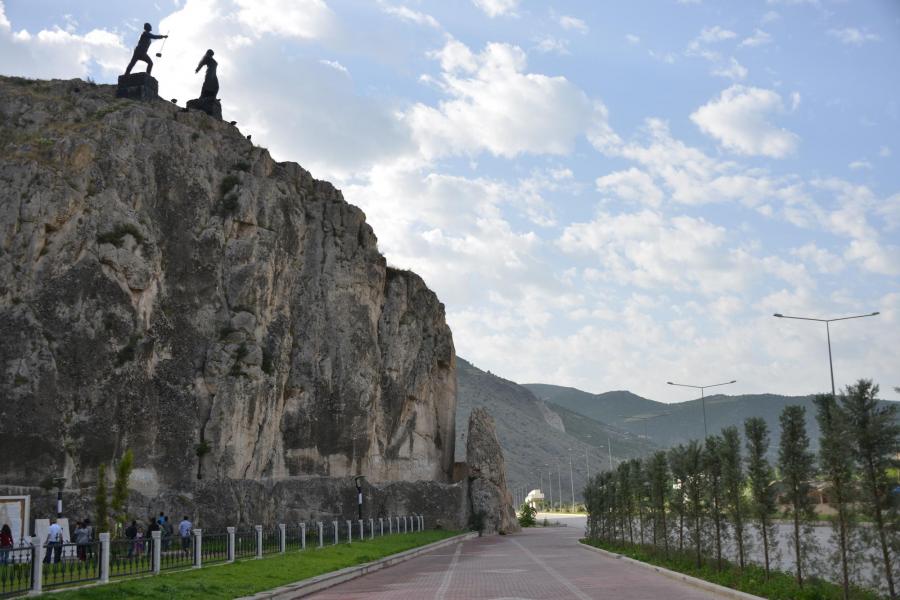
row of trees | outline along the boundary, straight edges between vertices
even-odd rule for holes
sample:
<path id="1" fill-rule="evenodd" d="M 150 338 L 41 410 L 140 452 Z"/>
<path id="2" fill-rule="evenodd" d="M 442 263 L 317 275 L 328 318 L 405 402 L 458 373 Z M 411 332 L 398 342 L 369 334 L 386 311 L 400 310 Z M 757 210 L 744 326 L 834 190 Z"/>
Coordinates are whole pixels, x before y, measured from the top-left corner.
<path id="1" fill-rule="evenodd" d="M 738 427 L 729 427 L 701 442 L 695 441 L 656 453 L 646 459 L 623 462 L 614 470 L 593 477 L 585 490 L 588 513 L 588 537 L 615 543 L 651 545 L 668 556 L 671 551 L 690 552 L 698 567 L 708 560 L 721 570 L 728 558 L 743 572 L 752 543 L 760 543 L 766 579 L 778 549 L 775 520 L 780 514 L 792 524 L 789 548 L 794 557 L 796 582 L 802 587 L 816 550 L 812 542 L 812 525 L 815 519 L 811 489 L 814 479 L 821 481 L 836 513 L 833 522 L 833 553 L 824 557 L 836 570 L 848 598 L 860 549 L 875 548 L 881 564 L 877 566 L 892 600 L 898 597 L 892 563 L 900 554 L 900 497 L 893 493 L 889 473 L 900 450 L 900 430 L 897 407 L 878 402 L 878 386 L 867 380 L 861 380 L 836 398 L 829 394 L 815 397 L 816 415 L 820 430 L 818 461 L 810 450 L 803 406 L 787 406 L 780 417 L 781 436 L 775 466 L 768 459 L 770 441 L 767 423 L 758 416 L 745 420 L 743 447 Z M 730 540 L 733 551 L 726 557 L 726 545 Z"/>

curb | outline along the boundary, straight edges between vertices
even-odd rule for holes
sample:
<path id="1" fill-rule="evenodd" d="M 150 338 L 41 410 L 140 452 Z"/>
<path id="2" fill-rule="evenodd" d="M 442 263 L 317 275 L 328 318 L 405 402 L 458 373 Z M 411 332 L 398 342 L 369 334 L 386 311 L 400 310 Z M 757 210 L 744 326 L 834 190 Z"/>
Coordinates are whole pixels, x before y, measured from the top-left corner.
<path id="1" fill-rule="evenodd" d="M 579 545 L 585 549 L 647 569 L 654 571 L 666 577 L 684 582 L 695 587 L 737 600 L 767 600 L 761 597 L 723 586 L 698 578 L 640 561 L 593 546 L 579 541 Z"/>
<path id="2" fill-rule="evenodd" d="M 477 533 L 471 532 L 462 534 L 423 546 L 418 547 L 371 562 L 323 574 L 294 583 L 241 598 L 237 600 L 284 600 L 304 597 L 379 570 L 410 560 L 430 551 L 475 537 Z"/>

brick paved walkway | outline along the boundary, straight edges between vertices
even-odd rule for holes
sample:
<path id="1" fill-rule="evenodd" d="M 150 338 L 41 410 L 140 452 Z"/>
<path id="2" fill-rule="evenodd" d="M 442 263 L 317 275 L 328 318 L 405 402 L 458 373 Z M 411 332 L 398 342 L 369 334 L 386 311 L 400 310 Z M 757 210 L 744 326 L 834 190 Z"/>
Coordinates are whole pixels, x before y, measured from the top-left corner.
<path id="1" fill-rule="evenodd" d="M 658 574 L 578 547 L 577 540 L 583 532 L 580 527 L 528 529 L 517 535 L 483 537 L 439 549 L 412 560 L 357 579 L 312 596 L 317 600 L 357 599 L 378 600 L 481 600 L 508 600 L 525 599 L 538 600 L 587 599 L 646 600 L 712 600 L 720 597 Z"/>

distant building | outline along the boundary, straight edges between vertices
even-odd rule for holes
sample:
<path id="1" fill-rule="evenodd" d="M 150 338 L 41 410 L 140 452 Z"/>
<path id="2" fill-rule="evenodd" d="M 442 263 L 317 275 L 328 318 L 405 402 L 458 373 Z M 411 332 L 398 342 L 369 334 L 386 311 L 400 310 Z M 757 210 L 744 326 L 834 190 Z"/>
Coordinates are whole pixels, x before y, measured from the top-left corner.
<path id="1" fill-rule="evenodd" d="M 533 489 L 527 494 L 525 499 L 525 503 L 533 507 L 539 504 L 543 504 L 545 497 L 543 493 L 540 489 Z"/>

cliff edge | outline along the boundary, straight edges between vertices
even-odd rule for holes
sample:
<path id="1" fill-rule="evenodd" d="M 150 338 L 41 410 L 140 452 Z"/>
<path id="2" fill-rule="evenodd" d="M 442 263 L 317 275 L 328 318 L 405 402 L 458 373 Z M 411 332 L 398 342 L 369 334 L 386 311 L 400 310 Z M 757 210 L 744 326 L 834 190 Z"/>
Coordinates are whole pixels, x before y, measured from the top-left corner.
<path id="1" fill-rule="evenodd" d="M 452 471 L 456 398 L 455 353 L 443 306 L 415 273 L 388 268 L 362 211 L 344 201 L 340 192 L 293 163 L 278 163 L 231 125 L 162 101 L 140 102 L 115 98 L 114 87 L 80 81 L 35 81 L 0 76 L 0 345 L 0 476 L 7 485 L 34 485 L 44 477 L 65 476 L 70 487 L 90 485 L 101 462 L 111 462 L 131 447 L 135 456 L 134 488 L 149 496 L 190 486 L 197 479 L 256 479 L 311 475 L 339 477 L 361 473 L 373 480 L 449 480 Z"/>

